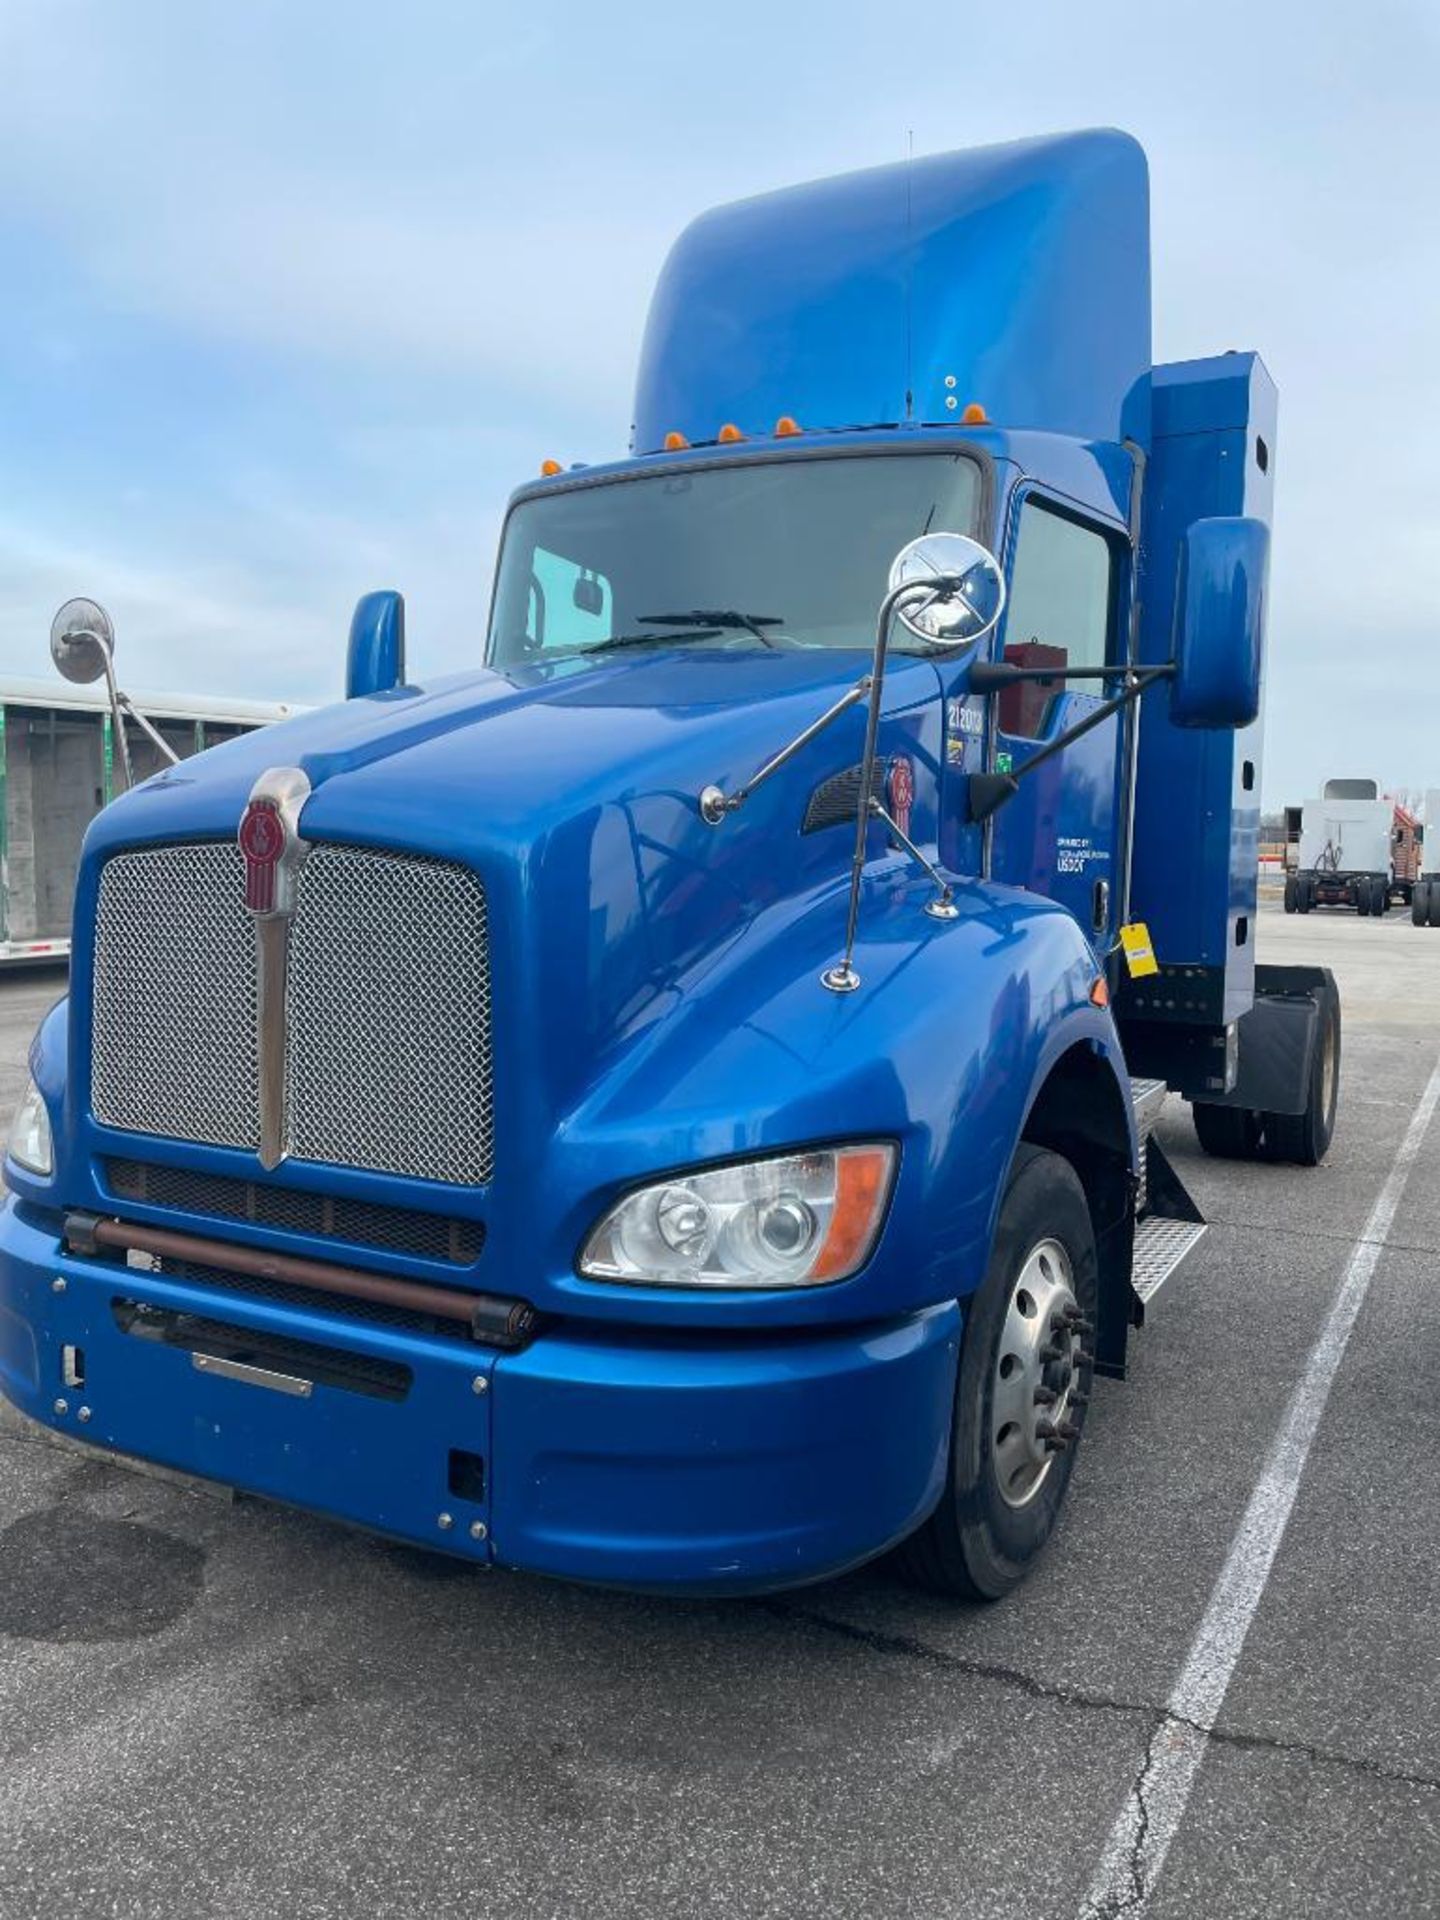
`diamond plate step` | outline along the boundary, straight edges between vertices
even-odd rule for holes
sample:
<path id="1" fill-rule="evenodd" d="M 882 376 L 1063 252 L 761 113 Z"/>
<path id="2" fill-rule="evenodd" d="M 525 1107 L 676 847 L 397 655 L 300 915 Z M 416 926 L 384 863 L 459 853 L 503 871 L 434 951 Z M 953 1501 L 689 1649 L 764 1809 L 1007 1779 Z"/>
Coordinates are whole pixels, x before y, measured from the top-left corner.
<path id="1" fill-rule="evenodd" d="M 1164 1080 L 1149 1078 L 1132 1078 L 1130 1085 L 1136 1126 L 1142 1148 L 1153 1128 L 1165 1103 L 1167 1088 Z"/>
<path id="2" fill-rule="evenodd" d="M 1136 1293 L 1143 1302 L 1150 1301 L 1207 1232 L 1205 1223 L 1167 1218 L 1152 1214 L 1139 1219 L 1135 1229 L 1132 1282 Z"/>

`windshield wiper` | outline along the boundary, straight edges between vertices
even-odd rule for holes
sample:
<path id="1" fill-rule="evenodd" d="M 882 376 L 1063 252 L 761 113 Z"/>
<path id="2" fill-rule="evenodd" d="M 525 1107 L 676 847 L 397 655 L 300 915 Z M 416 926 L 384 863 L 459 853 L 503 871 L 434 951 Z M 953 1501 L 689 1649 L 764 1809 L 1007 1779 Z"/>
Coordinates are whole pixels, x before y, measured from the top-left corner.
<path id="1" fill-rule="evenodd" d="M 720 637 L 722 629 L 714 625 L 692 628 L 688 626 L 683 633 L 641 632 L 619 634 L 587 645 L 563 650 L 565 656 L 570 657 L 641 645 L 659 646 L 669 643 L 698 641 Z M 560 650 L 551 649 L 549 657 L 560 657 Z"/>
<path id="2" fill-rule="evenodd" d="M 783 626 L 783 617 L 758 615 L 732 610 L 693 609 L 685 612 L 636 616 L 640 624 L 662 624 L 674 626 L 723 630 L 747 630 L 769 647 L 774 644 L 764 628 Z"/>
<path id="3" fill-rule="evenodd" d="M 656 646 L 718 638 L 726 631 L 745 630 L 751 632 L 767 646 L 775 644 L 764 628 L 784 625 L 782 617 L 753 615 L 737 611 L 696 609 L 684 612 L 636 616 L 642 624 L 682 629 L 674 633 L 644 631 L 618 634 L 584 646 L 549 650 L 548 658 L 571 657 L 642 645 Z"/>

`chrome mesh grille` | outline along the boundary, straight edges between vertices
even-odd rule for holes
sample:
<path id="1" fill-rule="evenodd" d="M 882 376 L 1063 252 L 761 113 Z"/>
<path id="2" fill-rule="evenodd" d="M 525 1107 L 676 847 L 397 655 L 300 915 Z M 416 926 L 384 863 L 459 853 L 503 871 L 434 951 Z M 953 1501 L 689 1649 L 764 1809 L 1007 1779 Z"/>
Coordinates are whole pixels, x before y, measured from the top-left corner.
<path id="1" fill-rule="evenodd" d="M 93 998 L 92 1107 L 98 1120 L 108 1125 L 228 1147 L 252 1148 L 258 1140 L 259 1114 L 256 1026 L 257 981 L 253 928 L 242 902 L 243 858 L 234 844 L 204 843 L 114 855 L 102 868 L 96 921 Z"/>
<path id="2" fill-rule="evenodd" d="M 491 998 L 485 897 L 476 875 L 449 862 L 319 843 L 301 867 L 291 932 L 287 1000 L 287 1151 L 294 1157 L 465 1185 L 489 1181 L 494 1157 L 491 1062 Z M 102 869 L 96 929 L 91 1102 L 100 1122 L 143 1133 L 253 1150 L 259 1142 L 255 925 L 243 905 L 243 860 L 233 843 L 211 843 L 114 854 Z"/>
<path id="3" fill-rule="evenodd" d="M 466 1184 L 488 1181 L 493 1165 L 489 965 L 484 894 L 474 874 L 450 864 L 339 846 L 316 846 L 301 869 L 291 940 L 287 1030 L 290 1152 L 299 1158 Z"/>

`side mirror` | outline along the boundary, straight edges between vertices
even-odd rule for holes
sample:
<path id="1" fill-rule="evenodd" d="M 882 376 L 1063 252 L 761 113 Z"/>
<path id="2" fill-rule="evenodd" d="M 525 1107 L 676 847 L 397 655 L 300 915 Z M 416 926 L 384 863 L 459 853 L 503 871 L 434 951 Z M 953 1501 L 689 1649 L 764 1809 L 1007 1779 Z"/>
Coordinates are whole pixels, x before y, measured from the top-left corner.
<path id="1" fill-rule="evenodd" d="M 1257 519 L 1237 516 L 1200 519 L 1190 525 L 1181 554 L 1176 603 L 1175 675 L 1172 685 L 1170 716 L 1175 725 L 1189 728 L 1236 729 L 1252 723 L 1259 713 L 1265 592 L 1270 530 Z"/>
<path id="2" fill-rule="evenodd" d="M 62 677 L 75 684 L 89 684 L 107 676 L 114 650 L 114 627 L 109 615 L 100 604 L 87 598 L 74 598 L 63 604 L 55 615 L 50 631 L 50 650 L 53 664 Z"/>
<path id="3" fill-rule="evenodd" d="M 347 700 L 390 691 L 405 682 L 405 609 L 402 595 L 390 589 L 365 594 L 358 602 L 352 620 L 348 644 L 345 693 Z"/>
<path id="4" fill-rule="evenodd" d="M 933 579 L 938 590 L 927 597 L 915 591 L 897 604 L 898 619 L 914 634 L 937 645 L 964 646 L 983 638 L 998 623 L 1005 604 L 1005 579 L 994 556 L 981 543 L 965 535 L 937 531 L 911 541 L 897 554 L 890 571 L 888 584 L 891 594 L 903 587 L 918 588 Z"/>

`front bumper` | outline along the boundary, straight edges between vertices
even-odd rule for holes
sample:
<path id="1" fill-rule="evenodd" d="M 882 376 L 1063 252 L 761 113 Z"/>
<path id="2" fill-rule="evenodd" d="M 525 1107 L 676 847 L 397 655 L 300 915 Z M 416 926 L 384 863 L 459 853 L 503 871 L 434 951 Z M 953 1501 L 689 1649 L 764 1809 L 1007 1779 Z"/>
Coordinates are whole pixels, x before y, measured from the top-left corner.
<path id="1" fill-rule="evenodd" d="M 825 1332 L 693 1334 L 571 1326 L 547 1332 L 521 1353 L 499 1355 L 470 1344 L 66 1254 L 44 1220 L 9 1202 L 0 1216 L 0 1390 L 28 1416 L 92 1442 L 475 1560 L 580 1580 L 698 1593 L 759 1591 L 821 1578 L 867 1559 L 905 1535 L 934 1505 L 944 1480 L 960 1333 L 960 1309 L 951 1302 L 887 1323 Z M 250 1371 L 213 1367 L 219 1350 L 255 1361 Z"/>

